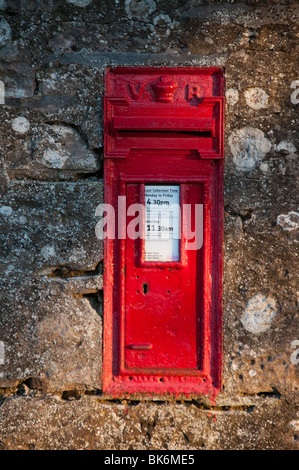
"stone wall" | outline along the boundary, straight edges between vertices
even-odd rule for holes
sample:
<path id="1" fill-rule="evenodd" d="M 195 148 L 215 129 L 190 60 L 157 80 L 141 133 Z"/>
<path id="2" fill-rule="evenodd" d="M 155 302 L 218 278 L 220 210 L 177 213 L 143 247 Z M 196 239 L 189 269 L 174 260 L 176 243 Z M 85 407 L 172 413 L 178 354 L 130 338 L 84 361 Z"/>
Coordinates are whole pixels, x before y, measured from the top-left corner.
<path id="1" fill-rule="evenodd" d="M 298 239 L 299 217 L 298 190 L 298 114 L 299 92 L 298 47 L 298 2 L 290 0 L 245 1 L 185 0 L 0 0 L 0 94 L 1 130 L 0 135 L 1 312 L 0 323 L 0 449 L 298 449 L 299 429 L 298 391 Z M 103 247 L 95 235 L 95 209 L 103 199 L 103 129 L 103 80 L 106 67 L 115 65 L 217 66 L 224 68 L 226 84 L 225 146 L 225 199 L 223 359 L 223 389 L 213 404 L 203 397 L 178 401 L 169 397 L 162 399 L 108 400 L 101 392 L 102 274 Z"/>

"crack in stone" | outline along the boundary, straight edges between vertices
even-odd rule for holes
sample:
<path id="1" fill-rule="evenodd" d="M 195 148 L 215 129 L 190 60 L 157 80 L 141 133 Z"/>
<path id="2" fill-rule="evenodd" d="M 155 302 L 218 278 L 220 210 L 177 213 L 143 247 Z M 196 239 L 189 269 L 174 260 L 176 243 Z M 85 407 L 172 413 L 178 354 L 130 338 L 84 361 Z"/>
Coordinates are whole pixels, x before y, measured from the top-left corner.
<path id="1" fill-rule="evenodd" d="M 59 266 L 54 268 L 52 272 L 47 275 L 48 278 L 58 278 L 65 279 L 77 277 L 92 277 L 103 274 L 103 262 L 101 261 L 99 262 L 98 262 L 94 269 L 88 270 L 74 270 L 72 269 L 67 266 Z"/>

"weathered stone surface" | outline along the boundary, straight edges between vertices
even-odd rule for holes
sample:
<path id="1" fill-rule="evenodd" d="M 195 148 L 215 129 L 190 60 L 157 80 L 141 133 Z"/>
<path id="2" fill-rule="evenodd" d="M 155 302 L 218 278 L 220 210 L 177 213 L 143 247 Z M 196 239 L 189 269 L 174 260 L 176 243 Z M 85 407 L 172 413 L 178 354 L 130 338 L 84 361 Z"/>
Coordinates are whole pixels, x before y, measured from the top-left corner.
<path id="1" fill-rule="evenodd" d="M 26 273 L 26 276 L 36 274 L 45 267 L 52 268 L 66 266 L 70 269 L 82 271 L 93 269 L 102 258 L 102 243 L 96 238 L 95 227 L 97 220 L 95 210 L 98 204 L 102 202 L 102 182 L 56 183 L 13 181 L 9 186 L 8 191 L 2 196 L 1 201 L 2 212 L 0 212 L 1 222 L 2 251 L 1 256 L 1 270 L 4 275 L 14 276 L 18 273 Z"/>
<path id="2" fill-rule="evenodd" d="M 35 80 L 34 73 L 32 68 L 29 63 L 23 62 L 18 62 L 6 63 L 0 62 L 0 78 L 5 84 L 5 97 L 6 101 L 11 98 L 14 99 L 20 99 L 33 97 L 35 88 Z"/>
<path id="3" fill-rule="evenodd" d="M 277 218 L 277 224 L 281 226 L 284 230 L 292 231 L 293 230 L 297 230 L 299 227 L 299 213 L 294 211 L 291 211 L 286 214 L 279 214 Z"/>
<path id="4" fill-rule="evenodd" d="M 23 450 L 32 449 L 63 450 L 80 449 L 85 450 L 92 449 L 139 450 L 143 449 L 158 450 L 204 450 L 226 449 L 245 450 L 298 449 L 298 414 L 284 402 L 278 399 L 265 400 L 263 404 L 257 404 L 246 408 L 206 409 L 191 404 L 167 403 L 163 405 L 152 403 L 135 405 L 102 403 L 95 397 L 75 397 L 71 400 L 62 400 L 57 397 L 35 398 L 26 397 L 6 398 L 0 409 L 0 436 L 1 448 Z"/>
<path id="5" fill-rule="evenodd" d="M 102 308 L 100 300 L 96 301 L 96 294 L 100 292 L 102 285 L 101 275 L 90 275 L 71 278 L 53 278 L 45 276 L 38 278 L 32 278 L 20 277 L 2 281 L 5 287 L 1 294 L 1 303 L 0 338 L 3 343 L 5 350 L 4 360 L 1 366 L 0 387 L 13 387 L 24 381 L 31 388 L 45 393 L 50 391 L 80 389 L 99 389 L 101 385 L 101 326 Z M 92 293 L 92 297 L 87 296 Z"/>
<path id="6" fill-rule="evenodd" d="M 5 347 L 4 363 L 1 369 L 0 384 L 5 387 L 15 385 L 22 381 L 37 381 L 42 390 L 100 387 L 101 355 L 101 299 L 96 297 L 102 288 L 102 279 L 96 268 L 102 257 L 102 243 L 95 237 L 95 209 L 102 200 L 102 186 L 100 182 L 60 183 L 20 182 L 11 182 L 7 191 L 1 199 L 0 211 L 2 242 L 1 262 L 2 274 L 1 280 L 2 286 L 0 337 Z M 72 150 L 72 154 L 75 159 L 77 154 Z"/>
<path id="7" fill-rule="evenodd" d="M 101 168 L 101 158 L 99 154 L 89 148 L 88 144 L 81 135 L 81 129 L 72 124 L 58 123 L 44 124 L 36 113 L 27 111 L 13 114 L 3 111 L 2 116 L 5 130 L 0 138 L 0 145 L 5 163 L 8 178 L 32 178 L 38 180 L 76 180 L 87 175 L 97 175 Z"/>
<path id="8" fill-rule="evenodd" d="M 11 40 L 11 28 L 8 22 L 3 18 L 1 18 L 0 21 L 0 46 L 2 46 Z"/>
<path id="9" fill-rule="evenodd" d="M 270 392 L 274 389 L 292 402 L 298 402 L 298 365 L 292 362 L 291 357 L 293 350 L 290 344 L 298 337 L 297 294 L 297 270 L 298 256 L 294 251 L 298 241 L 298 230 L 287 230 L 276 222 L 280 213 L 287 213 L 296 207 L 296 191 L 295 166 L 286 157 L 278 158 L 272 155 L 269 159 L 269 172 L 265 174 L 257 167 L 251 176 L 233 176 L 227 172 L 225 188 L 225 209 L 224 278 L 224 383 L 226 391 L 239 390 L 240 393 L 251 393 Z M 288 169 L 285 174 L 281 175 L 281 165 L 285 165 Z M 285 188 L 288 188 L 288 198 L 285 197 Z"/>
<path id="10" fill-rule="evenodd" d="M 38 89 L 30 105 L 32 109 L 36 109 L 43 114 L 49 122 L 63 123 L 77 128 L 84 137 L 84 139 L 91 149 L 99 149 L 103 144 L 103 118 L 102 114 L 103 100 L 103 70 L 100 71 L 89 66 L 79 66 L 75 64 L 67 65 L 57 65 L 54 58 L 54 64 L 50 59 L 43 62 L 47 64 L 52 63 L 51 67 L 46 67 L 42 66 L 36 75 Z M 74 39 L 75 44 L 78 42 Z M 69 52 L 68 48 L 65 53 Z"/>
<path id="11" fill-rule="evenodd" d="M 267 108 L 268 104 L 268 99 L 269 97 L 265 91 L 261 88 L 257 87 L 258 88 L 251 88 L 245 91 L 244 94 L 246 101 L 247 105 L 253 109 L 257 110 L 265 108 Z"/>
<path id="12" fill-rule="evenodd" d="M 74 0 L 0 0 L 0 77 L 6 90 L 5 103 L 0 106 L 0 200 L 2 293 L 0 324 L 0 391 L 3 401 L 0 411 L 0 440 L 3 449 L 222 449 L 294 449 L 298 442 L 298 264 L 298 100 L 299 87 L 297 26 L 299 11 L 297 1 L 223 0 L 141 0 L 112 1 Z M 226 87 L 225 140 L 225 187 L 223 387 L 214 404 L 208 404 L 203 396 L 197 401 L 165 402 L 159 397 L 147 397 L 148 402 L 127 402 L 121 405 L 101 395 L 101 353 L 102 279 L 101 270 L 102 246 L 95 236 L 95 208 L 102 201 L 101 162 L 103 139 L 103 110 L 104 74 L 107 66 L 159 66 L 224 67 Z"/>
<path id="13" fill-rule="evenodd" d="M 247 127 L 236 131 L 229 137 L 229 143 L 233 157 L 234 162 L 237 169 L 243 171 L 247 171 L 253 169 L 257 163 L 261 161 L 264 156 L 271 148 L 271 142 L 265 138 L 263 132 L 258 129 Z"/>

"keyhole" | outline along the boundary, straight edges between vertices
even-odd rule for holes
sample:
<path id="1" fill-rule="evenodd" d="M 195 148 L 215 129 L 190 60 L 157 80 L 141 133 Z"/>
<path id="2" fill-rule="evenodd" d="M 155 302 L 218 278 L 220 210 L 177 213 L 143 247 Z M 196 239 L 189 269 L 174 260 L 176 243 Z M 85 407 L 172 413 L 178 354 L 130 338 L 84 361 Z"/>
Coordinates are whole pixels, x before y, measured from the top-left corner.
<path id="1" fill-rule="evenodd" d="M 148 293 L 149 289 L 148 284 L 147 283 L 143 283 L 142 287 L 143 289 L 143 293 L 146 294 Z"/>

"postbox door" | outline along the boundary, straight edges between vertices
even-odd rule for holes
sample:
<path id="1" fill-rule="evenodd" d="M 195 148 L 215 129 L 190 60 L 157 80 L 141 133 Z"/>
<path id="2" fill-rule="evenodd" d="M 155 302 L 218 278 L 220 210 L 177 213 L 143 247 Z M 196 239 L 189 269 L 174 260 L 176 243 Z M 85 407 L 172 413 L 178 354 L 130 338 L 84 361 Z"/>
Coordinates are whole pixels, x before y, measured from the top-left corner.
<path id="1" fill-rule="evenodd" d="M 173 260 L 159 261 L 146 261 L 144 243 L 140 238 L 134 239 L 127 237 L 126 242 L 125 293 L 125 317 L 124 360 L 126 369 L 149 370 L 161 372 L 175 370 L 200 370 L 202 358 L 201 353 L 201 325 L 203 302 L 203 248 L 196 250 L 188 248 L 195 239 L 186 240 L 183 228 L 183 204 L 188 204 L 191 218 L 191 231 L 195 231 L 195 205 L 202 206 L 203 198 L 203 190 L 202 185 L 197 183 L 181 184 L 173 183 L 174 188 L 179 189 L 180 197 L 180 239 L 174 249 Z M 130 183 L 126 186 L 127 206 L 142 202 L 146 190 L 152 183 L 145 184 Z M 161 189 L 171 190 L 173 184 L 167 183 Z M 148 225 L 145 213 L 145 237 L 147 229 L 155 228 Z M 127 219 L 128 225 L 133 216 Z M 164 238 L 161 243 L 163 251 Z M 197 224 L 203 222 L 197 219 Z"/>

